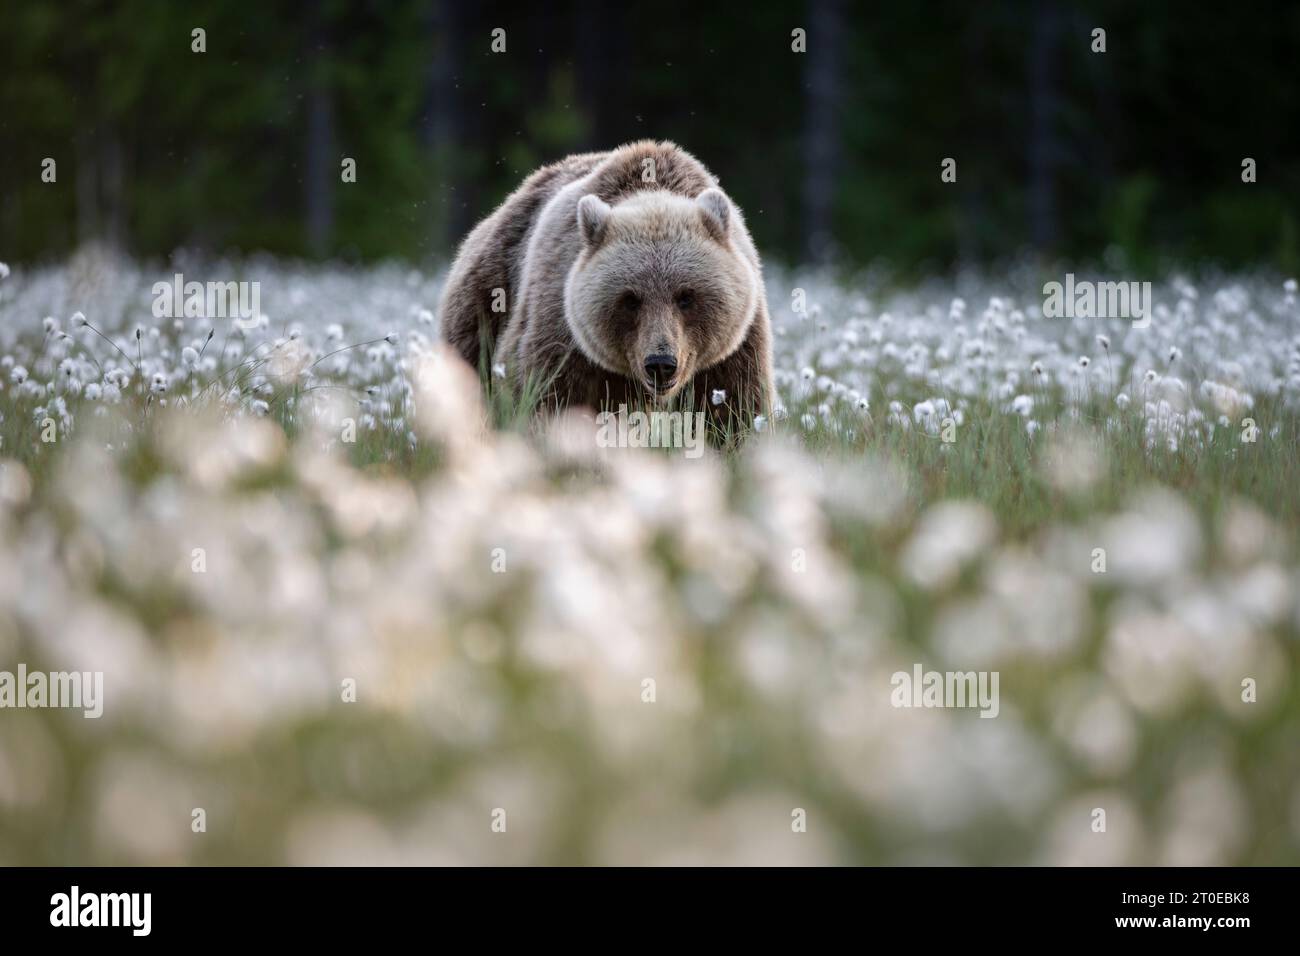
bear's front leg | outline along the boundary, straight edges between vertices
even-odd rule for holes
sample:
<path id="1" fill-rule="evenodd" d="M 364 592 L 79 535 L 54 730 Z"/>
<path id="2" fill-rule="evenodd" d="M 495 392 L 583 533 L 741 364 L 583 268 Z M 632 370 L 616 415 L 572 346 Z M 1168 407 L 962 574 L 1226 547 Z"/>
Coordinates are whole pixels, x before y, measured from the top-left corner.
<path id="1" fill-rule="evenodd" d="M 748 334 L 737 351 L 716 366 L 697 373 L 693 381 L 693 397 L 696 410 L 705 410 L 711 427 L 723 437 L 751 427 L 755 415 L 769 415 L 776 398 L 766 314 L 760 314 L 754 321 Z"/>

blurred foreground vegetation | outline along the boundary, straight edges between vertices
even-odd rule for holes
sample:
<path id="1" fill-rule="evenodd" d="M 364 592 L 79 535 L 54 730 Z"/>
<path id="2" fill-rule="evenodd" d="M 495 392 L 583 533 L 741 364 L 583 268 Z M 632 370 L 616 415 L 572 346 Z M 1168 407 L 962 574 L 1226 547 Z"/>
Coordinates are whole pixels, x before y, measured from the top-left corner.
<path id="1" fill-rule="evenodd" d="M 268 300 L 284 304 L 274 326 L 215 331 L 200 320 L 154 320 L 147 311 L 148 270 L 86 257 L 57 269 L 14 272 L 0 294 L 0 669 L 103 671 L 106 700 L 99 720 L 69 709 L 0 712 L 0 863 L 805 863 L 1294 864 L 1300 861 L 1300 654 L 1297 361 L 1295 286 L 1252 277 L 1160 288 L 1152 325 L 1044 321 L 1014 289 L 927 290 L 875 301 L 807 275 L 812 315 L 778 320 L 778 376 L 784 409 L 733 451 L 702 456 L 597 448 L 589 417 L 497 429 L 472 374 L 434 350 L 437 279 L 413 270 L 259 267 Z M 894 707 L 894 675 L 915 669 L 998 674 L 998 712 Z"/>

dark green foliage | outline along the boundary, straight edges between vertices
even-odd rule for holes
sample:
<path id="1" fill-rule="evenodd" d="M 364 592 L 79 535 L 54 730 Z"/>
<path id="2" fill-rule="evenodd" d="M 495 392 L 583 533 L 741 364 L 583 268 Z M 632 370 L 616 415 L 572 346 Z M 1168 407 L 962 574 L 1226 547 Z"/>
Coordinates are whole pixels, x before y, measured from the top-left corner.
<path id="1" fill-rule="evenodd" d="M 650 9 L 586 2 L 521 5 L 460 4 L 452 0 L 235 4 L 19 0 L 6 6 L 0 38 L 0 249 L 11 262 L 58 258 L 86 239 L 108 239 L 141 256 L 166 255 L 181 247 L 365 260 L 445 258 L 465 231 L 540 162 L 641 137 L 674 138 L 706 161 L 744 208 L 760 247 L 772 260 L 800 261 L 809 247 L 809 184 L 830 182 L 830 259 L 850 267 L 879 259 L 909 273 L 1035 253 L 1149 272 L 1176 259 L 1299 268 L 1300 164 L 1294 104 L 1300 101 L 1300 7 L 1264 4 L 1243 9 L 1164 3 L 835 4 L 659 4 Z M 823 78 L 832 107 L 818 115 L 809 108 L 810 71 L 833 44 L 816 25 L 837 22 L 838 57 Z M 1242 184 L 1240 163 L 1247 155 L 1258 162 L 1258 182 Z M 940 183 L 942 158 L 958 160 L 958 182 Z M 1107 29 L 1107 53 L 1090 52 L 1092 28 Z M 58 161 L 58 183 L 39 180 L 44 157 Z M 357 183 L 339 181 L 344 156 L 357 160 Z M 808 29 L 808 53 L 790 51 L 794 28 Z M 193 28 L 206 29 L 207 53 L 190 52 Z M 506 29 L 507 52 L 491 53 L 491 31 Z"/>

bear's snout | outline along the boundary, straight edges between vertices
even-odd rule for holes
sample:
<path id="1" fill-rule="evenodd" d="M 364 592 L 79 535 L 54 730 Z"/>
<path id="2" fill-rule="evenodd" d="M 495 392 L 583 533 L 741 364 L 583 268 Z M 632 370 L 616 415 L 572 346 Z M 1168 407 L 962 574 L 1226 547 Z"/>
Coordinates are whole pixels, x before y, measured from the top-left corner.
<path id="1" fill-rule="evenodd" d="M 661 392 L 669 390 L 672 386 L 678 369 L 677 359 L 671 352 L 663 351 L 658 351 L 648 355 L 643 363 L 647 381 L 656 391 Z"/>

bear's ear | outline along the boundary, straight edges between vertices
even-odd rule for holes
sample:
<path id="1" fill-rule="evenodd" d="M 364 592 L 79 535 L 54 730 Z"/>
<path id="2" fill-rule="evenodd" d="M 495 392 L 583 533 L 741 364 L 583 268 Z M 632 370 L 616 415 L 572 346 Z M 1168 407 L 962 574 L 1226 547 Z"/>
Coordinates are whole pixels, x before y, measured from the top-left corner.
<path id="1" fill-rule="evenodd" d="M 595 248 L 603 238 L 611 211 L 611 207 L 594 194 L 587 194 L 580 199 L 577 208 L 577 219 L 580 233 L 589 248 Z"/>
<path id="2" fill-rule="evenodd" d="M 730 201 L 720 189 L 708 188 L 699 194 L 695 201 L 700 208 L 704 225 L 717 240 L 724 241 L 728 232 L 731 215 Z"/>

